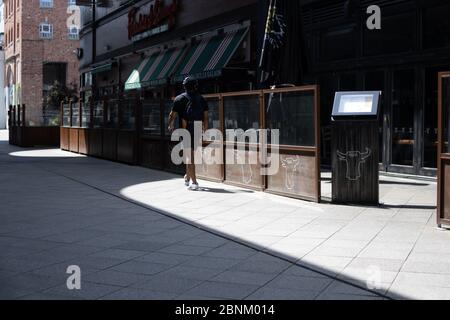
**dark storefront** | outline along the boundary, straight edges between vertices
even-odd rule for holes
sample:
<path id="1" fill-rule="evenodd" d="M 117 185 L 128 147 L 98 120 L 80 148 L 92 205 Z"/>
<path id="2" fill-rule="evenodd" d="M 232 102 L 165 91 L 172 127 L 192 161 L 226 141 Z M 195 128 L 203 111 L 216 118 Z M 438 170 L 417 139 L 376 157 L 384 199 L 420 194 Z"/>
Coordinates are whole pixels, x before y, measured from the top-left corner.
<path id="1" fill-rule="evenodd" d="M 68 144 L 68 149 L 92 155 L 123 162 L 177 171 L 181 171 L 183 167 L 171 166 L 162 156 L 170 154 L 168 143 L 170 136 L 167 130 L 167 119 L 175 96 L 183 91 L 181 83 L 186 74 L 198 79 L 203 94 L 231 91 L 253 90 L 256 80 L 256 64 L 257 0 L 213 1 L 143 0 L 139 1 L 111 1 L 107 4 L 98 3 L 96 9 L 89 5 L 82 6 L 82 13 L 84 26 L 81 36 L 81 105 L 79 110 L 83 115 L 79 121 L 79 111 L 69 111 L 67 103 L 65 114 L 65 126 L 90 128 L 89 139 L 72 147 Z M 71 141 L 77 141 L 74 129 Z"/>
<path id="2" fill-rule="evenodd" d="M 304 81 L 319 84 L 321 89 L 322 125 L 322 162 L 328 165 L 330 160 L 330 116 L 335 91 L 378 90 L 383 91 L 382 104 L 383 108 L 379 123 L 380 159 L 381 169 L 385 171 L 424 175 L 435 175 L 437 162 L 437 86 L 438 72 L 450 70 L 450 5 L 448 1 L 374 0 L 348 1 L 303 1 L 302 17 L 307 58 L 307 71 Z M 366 26 L 366 21 L 369 16 L 366 11 L 370 5 L 378 5 L 381 9 L 381 30 L 369 30 Z"/>
<path id="3" fill-rule="evenodd" d="M 169 0 L 163 1 L 144 0 L 124 2 L 111 0 L 112 6 L 106 8 L 99 6 L 94 10 L 89 7 L 84 7 L 84 16 L 88 15 L 81 37 L 81 44 L 83 49 L 81 86 L 84 91 L 91 91 L 95 97 L 139 94 L 145 96 L 150 91 L 158 91 L 169 98 L 180 91 L 182 78 L 187 74 L 195 76 L 199 80 L 203 93 L 212 93 L 222 91 L 249 90 L 255 81 L 257 8 L 256 0 L 231 1 L 192 1 Z"/>
<path id="4" fill-rule="evenodd" d="M 188 73 L 199 79 L 202 93 L 211 94 L 259 89 L 258 63 L 269 1 L 170 1 L 158 2 L 166 9 L 178 4 L 172 11 L 165 12 L 169 23 L 151 27 L 142 35 L 139 24 L 129 26 L 131 9 L 146 15 L 157 1 L 114 2 L 113 8 L 97 8 L 95 17 L 90 11 L 81 38 L 82 47 L 81 108 L 83 115 L 92 108 L 93 117 L 86 117 L 78 123 L 81 127 L 104 128 L 102 136 L 92 135 L 89 143 L 97 139 L 98 143 L 91 145 L 91 151 L 110 159 L 156 167 L 160 166 L 152 155 L 162 153 L 156 141 L 170 140 L 165 123 L 174 96 L 182 91 L 180 82 Z M 379 121 L 380 169 L 384 171 L 410 174 L 435 176 L 437 163 L 437 72 L 450 70 L 450 21 L 450 5 L 446 1 L 378 0 L 307 0 L 289 3 L 282 13 L 288 22 L 286 43 L 276 64 L 278 72 L 274 84 L 315 85 L 320 86 L 321 141 L 321 164 L 330 167 L 331 151 L 330 115 L 335 91 L 379 90 L 383 92 L 381 100 L 382 109 Z M 366 27 L 367 9 L 371 4 L 381 7 L 381 30 L 370 30 Z M 137 127 L 142 128 L 138 142 L 118 135 L 105 135 L 105 130 L 121 131 L 123 135 Z M 107 152 L 113 144 L 123 145 L 128 157 L 123 158 L 120 151 Z"/>
<path id="5" fill-rule="evenodd" d="M 235 0 L 226 2 L 217 0 L 179 1 L 154 1 L 113 2 L 117 7 L 97 8 L 95 18 L 91 9 L 92 20 L 86 23 L 82 33 L 82 70 L 80 103 L 64 103 L 62 109 L 61 148 L 106 159 L 174 172 L 183 173 L 185 166 L 171 162 L 171 154 L 178 142 L 172 141 L 167 128 L 168 117 L 175 96 L 183 91 L 181 83 L 186 75 L 199 79 L 200 89 L 209 104 L 209 128 L 218 129 L 225 137 L 225 130 L 272 129 L 280 129 L 279 163 L 282 169 L 269 177 L 261 173 L 265 165 L 257 154 L 273 152 L 271 142 L 259 136 L 253 141 L 236 142 L 228 139 L 215 149 L 214 153 L 226 161 L 222 164 L 197 165 L 197 174 L 202 178 L 314 201 L 320 201 L 320 107 L 317 86 L 294 86 L 272 89 L 262 88 L 258 84 L 258 59 L 264 27 L 265 15 L 261 13 L 261 3 L 254 0 Z M 222 156 L 231 152 L 232 161 Z M 249 163 L 248 159 L 257 157 L 256 163 Z M 212 140 L 204 140 L 204 146 L 211 144 Z M 204 151 L 203 158 L 212 157 Z M 299 73 L 292 70 L 293 78 Z M 291 55 L 292 51 L 286 49 L 285 53 Z M 245 148 L 241 153 L 238 146 Z"/>

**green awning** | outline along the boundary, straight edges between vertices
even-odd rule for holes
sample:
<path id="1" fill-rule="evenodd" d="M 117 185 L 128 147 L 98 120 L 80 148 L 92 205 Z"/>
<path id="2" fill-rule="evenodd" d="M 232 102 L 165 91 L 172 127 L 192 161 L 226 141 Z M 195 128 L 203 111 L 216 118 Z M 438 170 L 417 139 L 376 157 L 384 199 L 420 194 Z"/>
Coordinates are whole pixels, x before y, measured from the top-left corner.
<path id="1" fill-rule="evenodd" d="M 141 86 L 142 80 L 155 60 L 158 55 L 158 53 L 157 53 L 141 61 L 135 68 L 127 80 L 125 84 L 125 90 L 139 89 Z"/>
<path id="2" fill-rule="evenodd" d="M 184 55 L 187 47 L 182 47 L 180 48 L 173 48 L 157 53 L 156 53 L 140 62 L 132 72 L 125 84 L 125 90 L 137 89 L 149 86 L 155 86 L 167 83 L 168 79 Z"/>
<path id="3" fill-rule="evenodd" d="M 94 67 L 90 70 L 91 74 L 98 74 L 98 73 L 110 71 L 112 68 L 113 63 L 109 63 L 105 64 Z"/>
<path id="4" fill-rule="evenodd" d="M 172 79 L 173 82 L 178 82 L 182 81 L 184 77 L 188 76 L 198 79 L 210 78 L 219 76 L 222 74 L 222 70 L 228 63 L 233 56 L 248 32 L 248 26 L 237 30 L 224 33 L 208 38 L 204 39 L 189 49 L 184 59 L 180 64 L 175 73 Z"/>

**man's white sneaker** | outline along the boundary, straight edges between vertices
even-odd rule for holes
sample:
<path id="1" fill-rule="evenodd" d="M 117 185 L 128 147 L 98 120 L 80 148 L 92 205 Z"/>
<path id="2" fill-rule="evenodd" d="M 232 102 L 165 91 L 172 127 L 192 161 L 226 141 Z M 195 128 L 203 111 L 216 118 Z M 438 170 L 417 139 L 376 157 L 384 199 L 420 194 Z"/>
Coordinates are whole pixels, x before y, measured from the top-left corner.
<path id="1" fill-rule="evenodd" d="M 197 185 L 196 183 L 192 183 L 189 188 L 189 190 L 191 190 L 195 191 L 199 190 L 199 186 L 197 182 Z"/>
<path id="2" fill-rule="evenodd" d="M 184 180 L 185 186 L 189 187 L 189 185 L 190 181 L 188 180 Z"/>

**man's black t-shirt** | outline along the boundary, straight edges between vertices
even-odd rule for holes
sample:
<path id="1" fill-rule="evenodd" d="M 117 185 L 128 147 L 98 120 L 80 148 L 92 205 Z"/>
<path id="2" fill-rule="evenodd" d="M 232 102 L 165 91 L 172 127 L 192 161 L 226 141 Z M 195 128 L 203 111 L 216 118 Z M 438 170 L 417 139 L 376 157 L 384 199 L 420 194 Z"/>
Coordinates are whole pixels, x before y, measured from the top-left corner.
<path id="1" fill-rule="evenodd" d="M 198 93 L 183 93 L 175 98 L 173 107 L 171 111 L 177 112 L 180 118 L 186 120 L 189 124 L 195 121 L 203 121 L 204 117 L 204 112 L 209 110 L 206 100 Z"/>

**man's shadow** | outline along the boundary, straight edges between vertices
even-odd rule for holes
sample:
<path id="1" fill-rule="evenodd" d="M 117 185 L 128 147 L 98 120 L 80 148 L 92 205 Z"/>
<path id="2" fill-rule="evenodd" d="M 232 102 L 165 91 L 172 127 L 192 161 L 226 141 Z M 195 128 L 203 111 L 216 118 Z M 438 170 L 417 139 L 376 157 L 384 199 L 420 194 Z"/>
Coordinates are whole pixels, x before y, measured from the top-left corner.
<path id="1" fill-rule="evenodd" d="M 220 188 L 201 187 L 196 191 L 210 192 L 211 193 L 223 194 L 227 194 L 246 193 L 252 193 L 255 191 L 249 190 L 239 190 L 233 191 Z"/>

